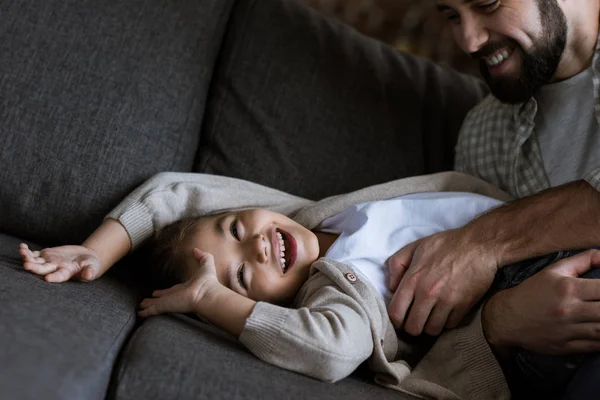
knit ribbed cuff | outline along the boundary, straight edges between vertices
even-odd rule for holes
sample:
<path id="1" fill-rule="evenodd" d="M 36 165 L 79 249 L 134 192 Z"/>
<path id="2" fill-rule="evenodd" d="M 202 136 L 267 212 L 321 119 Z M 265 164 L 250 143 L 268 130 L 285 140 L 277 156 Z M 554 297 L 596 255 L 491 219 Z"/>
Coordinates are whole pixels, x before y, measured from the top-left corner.
<path id="1" fill-rule="evenodd" d="M 274 344 L 280 342 L 280 332 L 287 318 L 288 309 L 270 304 L 265 302 L 257 302 L 250 316 L 247 320 L 243 331 L 239 339 L 248 349 L 258 357 L 262 359 L 267 359 Z"/>
<path id="2" fill-rule="evenodd" d="M 123 226 L 127 232 L 132 243 L 131 252 L 141 245 L 146 240 L 152 237 L 154 233 L 154 226 L 151 214 L 147 208 L 143 203 L 127 203 L 125 202 L 116 208 L 107 215 L 106 218 L 111 218 L 119 221 Z"/>
<path id="3" fill-rule="evenodd" d="M 466 371 L 469 373 L 470 385 L 473 391 L 473 399 L 486 398 L 503 399 L 510 398 L 510 392 L 503 372 L 484 335 L 481 318 L 482 306 L 477 312 L 471 324 L 461 329 L 458 339 L 458 347 L 461 352 Z"/>
<path id="4" fill-rule="evenodd" d="M 598 191 L 600 191 L 600 166 L 587 174 L 584 178 L 584 179 Z"/>

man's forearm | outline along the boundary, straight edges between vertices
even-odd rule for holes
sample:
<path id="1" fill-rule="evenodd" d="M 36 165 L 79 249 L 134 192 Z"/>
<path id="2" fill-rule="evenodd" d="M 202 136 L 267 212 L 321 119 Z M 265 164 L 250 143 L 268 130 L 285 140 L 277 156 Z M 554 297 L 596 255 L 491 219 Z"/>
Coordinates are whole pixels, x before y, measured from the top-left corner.
<path id="1" fill-rule="evenodd" d="M 529 197 L 518 200 L 497 208 L 472 221 L 462 229 L 469 238 L 469 242 L 478 243 L 483 248 L 493 251 L 500 267 L 526 259 L 568 249 L 582 249 L 600 246 L 600 193 L 585 181 L 577 181 L 572 183 L 545 191 Z"/>

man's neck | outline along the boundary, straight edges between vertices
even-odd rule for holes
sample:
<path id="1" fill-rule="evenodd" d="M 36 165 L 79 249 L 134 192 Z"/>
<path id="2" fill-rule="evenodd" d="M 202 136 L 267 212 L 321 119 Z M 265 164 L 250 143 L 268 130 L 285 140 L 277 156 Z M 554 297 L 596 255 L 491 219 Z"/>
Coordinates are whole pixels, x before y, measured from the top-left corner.
<path id="1" fill-rule="evenodd" d="M 599 32 L 600 5 L 595 1 L 594 12 L 583 14 L 569 24 L 569 38 L 562 58 L 552 82 L 562 81 L 570 78 L 582 72 L 591 66 L 596 50 Z"/>

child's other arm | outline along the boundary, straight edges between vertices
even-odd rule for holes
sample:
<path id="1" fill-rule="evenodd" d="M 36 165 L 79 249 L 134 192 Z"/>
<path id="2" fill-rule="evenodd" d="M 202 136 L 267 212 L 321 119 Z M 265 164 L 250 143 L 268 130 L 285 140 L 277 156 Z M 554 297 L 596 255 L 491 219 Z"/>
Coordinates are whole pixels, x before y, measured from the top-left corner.
<path id="1" fill-rule="evenodd" d="M 184 218 L 204 215 L 244 208 L 265 208 L 285 213 L 312 202 L 288 194 L 247 181 L 226 177 L 194 173 L 164 172 L 155 175 L 136 189 L 121 202 L 108 216 L 120 222 L 125 228 L 131 239 L 133 251 L 138 246 L 168 225 Z"/>
<path id="2" fill-rule="evenodd" d="M 299 309 L 291 309 L 249 299 L 220 284 L 217 279 L 211 254 L 199 253 L 194 255 L 200 266 L 193 278 L 186 282 L 165 290 L 160 290 L 153 293 L 154 298 L 143 300 L 139 314 L 143 317 L 170 312 L 196 313 L 218 327 L 239 338 L 244 345 L 259 358 L 271 364 L 329 382 L 335 382 L 349 375 L 372 354 L 373 348 L 371 328 L 368 317 L 361 305 L 334 285 L 325 285 L 316 290 Z M 324 278 L 324 283 L 332 282 Z"/>
<path id="3" fill-rule="evenodd" d="M 204 253 L 198 249 L 194 249 L 194 254 L 199 266 L 192 278 L 185 282 L 166 289 L 153 292 L 153 298 L 144 299 L 140 305 L 141 310 L 138 314 L 143 317 L 172 312 L 189 313 L 195 313 L 222 329 L 237 337 L 241 335 L 247 319 L 251 314 L 256 302 L 243 296 L 224 286 L 217 280 L 213 256 L 209 253 Z"/>
<path id="4" fill-rule="evenodd" d="M 118 221 L 107 219 L 79 246 L 62 246 L 44 249 L 40 251 L 31 251 L 26 244 L 21 243 L 20 252 L 25 269 L 40 276 L 44 276 L 47 282 L 63 282 L 72 278 L 83 281 L 90 281 L 98 278 L 130 251 L 131 242 L 125 229 Z"/>

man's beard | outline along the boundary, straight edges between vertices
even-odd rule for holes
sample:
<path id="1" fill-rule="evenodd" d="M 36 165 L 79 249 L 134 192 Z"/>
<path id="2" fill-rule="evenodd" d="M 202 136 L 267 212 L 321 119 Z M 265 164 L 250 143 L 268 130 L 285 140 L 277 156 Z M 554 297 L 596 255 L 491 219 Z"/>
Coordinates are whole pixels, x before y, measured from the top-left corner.
<path id="1" fill-rule="evenodd" d="M 504 103 L 516 104 L 524 102 L 531 98 L 540 87 L 550 82 L 555 74 L 566 46 L 567 34 L 567 25 L 566 18 L 556 0 L 538 0 L 538 8 L 540 9 L 542 26 L 542 35 L 529 53 L 525 52 L 516 42 L 507 40 L 500 43 L 490 43 L 476 53 L 477 57 L 487 56 L 507 45 L 515 50 L 520 49 L 522 58 L 521 75 L 518 79 L 501 77 L 493 78 L 484 59 L 480 58 L 480 72 L 488 84 L 494 96 Z M 540 6 L 539 1 L 545 3 Z"/>

